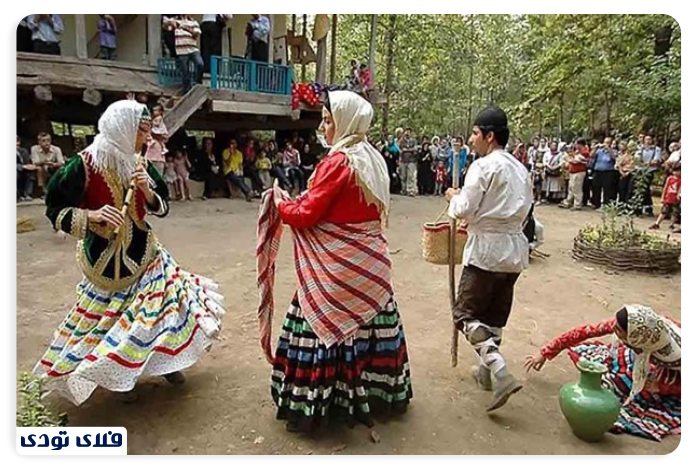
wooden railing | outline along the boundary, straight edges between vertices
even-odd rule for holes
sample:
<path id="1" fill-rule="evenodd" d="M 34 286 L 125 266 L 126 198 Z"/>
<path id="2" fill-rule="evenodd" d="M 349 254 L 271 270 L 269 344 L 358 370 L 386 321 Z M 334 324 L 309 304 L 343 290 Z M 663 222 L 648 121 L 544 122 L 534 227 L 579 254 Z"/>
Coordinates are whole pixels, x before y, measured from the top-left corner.
<path id="1" fill-rule="evenodd" d="M 211 89 L 229 89 L 272 94 L 290 95 L 293 76 L 291 67 L 282 65 L 271 64 L 232 57 L 212 56 L 211 61 Z"/>

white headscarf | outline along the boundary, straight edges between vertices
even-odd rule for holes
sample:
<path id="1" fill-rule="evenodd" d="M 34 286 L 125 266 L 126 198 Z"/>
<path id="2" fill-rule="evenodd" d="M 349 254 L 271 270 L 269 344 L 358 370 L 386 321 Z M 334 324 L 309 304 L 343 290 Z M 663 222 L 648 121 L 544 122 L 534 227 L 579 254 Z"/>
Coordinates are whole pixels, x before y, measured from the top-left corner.
<path id="1" fill-rule="evenodd" d="M 98 121 L 98 127 L 99 133 L 89 147 L 83 150 L 91 155 L 94 166 L 98 171 L 103 172 L 108 169 L 116 170 L 120 179 L 124 185 L 128 185 L 136 166 L 135 149 L 135 143 L 140 122 L 146 106 L 133 100 L 121 100 L 113 103 L 107 108 Z"/>
<path id="2" fill-rule="evenodd" d="M 377 204 L 382 215 L 382 219 L 386 221 L 388 215 L 390 203 L 390 194 L 389 190 L 390 182 L 387 166 L 382 156 L 372 145 L 367 142 L 366 134 L 369 129 L 373 116 L 372 104 L 354 92 L 348 91 L 332 91 L 328 96 L 336 131 L 333 145 L 329 151 L 329 155 L 340 151 L 346 154 L 349 166 L 355 171 L 358 185 L 361 188 L 367 202 Z"/>
<path id="3" fill-rule="evenodd" d="M 681 330 L 677 325 L 661 316 L 648 307 L 641 305 L 626 305 L 627 315 L 627 336 L 626 341 L 629 346 L 640 349 L 640 353 L 636 355 L 633 368 L 633 377 L 632 388 L 628 398 L 630 400 L 644 388 L 650 369 L 650 358 L 654 357 L 665 364 L 667 368 L 680 369 L 681 351 Z"/>

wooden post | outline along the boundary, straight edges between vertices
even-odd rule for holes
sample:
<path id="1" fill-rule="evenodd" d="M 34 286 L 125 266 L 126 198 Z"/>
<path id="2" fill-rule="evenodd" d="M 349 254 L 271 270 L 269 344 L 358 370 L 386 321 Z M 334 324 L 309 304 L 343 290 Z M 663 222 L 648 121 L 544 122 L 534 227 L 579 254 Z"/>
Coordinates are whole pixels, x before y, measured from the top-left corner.
<path id="1" fill-rule="evenodd" d="M 468 97 L 468 102 L 467 125 L 467 132 L 471 132 L 472 113 L 473 111 L 472 107 L 473 105 L 473 63 L 470 62 L 469 71 Z"/>
<path id="2" fill-rule="evenodd" d="M 232 32 L 232 28 L 227 26 L 228 49 L 228 56 L 232 56 L 233 54 Z"/>
<path id="3" fill-rule="evenodd" d="M 86 26 L 85 19 L 85 15 L 81 14 L 76 14 L 75 17 L 76 48 L 78 58 L 84 59 L 88 58 L 87 47 Z"/>
<path id="4" fill-rule="evenodd" d="M 604 94 L 605 95 L 606 117 L 606 128 L 604 136 L 609 136 L 611 132 L 611 103 L 610 99 L 609 94 L 606 90 Z"/>
<path id="5" fill-rule="evenodd" d="M 450 218 L 448 267 L 449 265 L 449 293 L 451 310 L 454 311 L 457 296 L 455 272 L 456 260 L 456 239 L 458 224 L 457 219 Z M 459 332 L 457 327 L 453 320 L 451 330 L 451 366 L 455 368 L 458 364 L 458 344 Z M 452 188 L 456 190 L 459 188 L 460 172 L 459 161 L 459 154 L 453 153 L 452 162 Z"/>
<path id="6" fill-rule="evenodd" d="M 395 45 L 397 21 L 397 15 L 393 14 L 389 16 L 389 24 L 387 34 L 387 57 L 385 89 L 386 100 L 382 114 L 381 133 L 388 136 L 389 116 L 391 96 L 393 89 L 393 75 L 394 61 Z"/>
<path id="7" fill-rule="evenodd" d="M 148 64 L 151 66 L 157 66 L 157 63 L 162 54 L 161 47 L 161 34 L 162 28 L 161 15 L 157 14 L 149 14 L 147 17 L 147 28 L 148 48 L 147 52 L 148 56 Z"/>
<path id="8" fill-rule="evenodd" d="M 335 84 L 336 58 L 337 31 L 337 15 L 333 13 L 332 18 L 331 41 L 331 59 L 330 80 L 329 80 L 331 84 Z"/>
<path id="9" fill-rule="evenodd" d="M 317 57 L 316 68 L 315 81 L 321 83 L 325 83 L 326 79 L 327 57 L 327 35 L 325 37 L 317 41 Z"/>
<path id="10" fill-rule="evenodd" d="M 368 66 L 373 76 L 373 83 L 375 78 L 375 53 L 376 47 L 377 25 L 378 16 L 374 13 L 371 17 L 370 43 L 369 47 L 368 62 Z"/>
<path id="11" fill-rule="evenodd" d="M 306 65 L 304 55 L 304 42 L 306 38 L 307 28 L 307 15 L 303 13 L 303 17 L 302 38 L 303 38 L 302 45 L 300 49 L 300 55 L 302 63 L 301 66 L 301 82 L 306 82 Z"/>
<path id="12" fill-rule="evenodd" d="M 296 19 L 297 19 L 295 14 L 293 14 L 292 17 L 292 30 L 294 36 L 296 33 Z"/>
<path id="13" fill-rule="evenodd" d="M 272 14 L 268 14 L 267 16 L 269 20 L 270 26 L 269 36 L 268 41 L 268 63 L 274 63 L 274 49 L 273 45 L 274 33 L 274 23 Z"/>

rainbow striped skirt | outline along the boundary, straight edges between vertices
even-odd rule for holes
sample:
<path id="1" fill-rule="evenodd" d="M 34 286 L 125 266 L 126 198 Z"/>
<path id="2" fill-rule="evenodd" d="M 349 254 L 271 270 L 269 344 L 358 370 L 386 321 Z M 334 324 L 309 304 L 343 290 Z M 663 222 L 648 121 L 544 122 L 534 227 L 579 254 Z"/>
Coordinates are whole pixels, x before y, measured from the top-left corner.
<path id="1" fill-rule="evenodd" d="M 77 405 L 84 403 L 98 386 L 116 392 L 131 391 L 141 376 L 163 375 L 182 370 L 194 364 L 211 346 L 220 329 L 224 311 L 222 304 L 223 297 L 217 292 L 217 285 L 210 280 L 182 270 L 163 247 L 159 245 L 159 252 L 138 281 L 126 290 L 108 293 L 99 289 L 85 279 L 77 286 L 78 300 L 55 332 L 53 341 L 34 369 L 34 373 L 49 378 L 48 387 L 58 392 Z"/>
<path id="2" fill-rule="evenodd" d="M 395 302 L 391 299 L 382 311 L 369 322 L 359 328 L 356 334 L 328 348 L 322 344 L 303 315 L 297 302 L 293 301 L 287 313 L 276 351 L 271 379 L 271 395 L 277 407 L 277 419 L 286 420 L 288 431 L 310 432 L 327 426 L 331 419 L 343 420 L 351 426 L 357 422 L 372 426 L 374 413 L 389 414 L 399 414 L 405 412 L 413 394 L 407 348 L 402 322 Z"/>

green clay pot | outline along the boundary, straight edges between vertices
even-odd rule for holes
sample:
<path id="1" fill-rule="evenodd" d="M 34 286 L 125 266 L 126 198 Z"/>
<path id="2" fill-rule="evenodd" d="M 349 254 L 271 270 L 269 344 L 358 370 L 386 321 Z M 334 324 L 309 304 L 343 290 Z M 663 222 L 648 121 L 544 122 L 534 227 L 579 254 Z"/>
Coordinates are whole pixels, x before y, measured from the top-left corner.
<path id="1" fill-rule="evenodd" d="M 582 440 L 589 442 L 595 442 L 600 441 L 605 433 L 611 428 L 618 418 L 621 404 L 617 397 L 609 390 L 602 387 L 601 382 L 601 376 L 608 370 L 605 365 L 583 359 L 578 362 L 577 367 L 581 374 L 578 382 L 565 384 L 560 391 L 560 406 L 563 414 L 575 435 Z"/>

